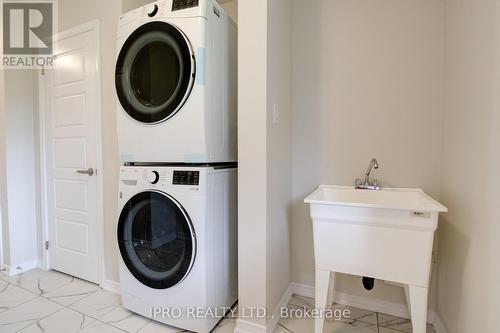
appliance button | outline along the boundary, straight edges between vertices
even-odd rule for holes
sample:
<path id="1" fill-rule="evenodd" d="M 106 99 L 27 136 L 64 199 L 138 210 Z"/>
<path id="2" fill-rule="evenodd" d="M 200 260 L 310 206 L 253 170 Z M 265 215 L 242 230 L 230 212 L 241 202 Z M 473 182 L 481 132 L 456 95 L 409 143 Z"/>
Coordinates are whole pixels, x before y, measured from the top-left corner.
<path id="1" fill-rule="evenodd" d="M 154 7 L 154 9 L 149 13 L 148 14 L 149 17 L 154 17 L 158 12 L 158 5 L 155 4 Z"/>

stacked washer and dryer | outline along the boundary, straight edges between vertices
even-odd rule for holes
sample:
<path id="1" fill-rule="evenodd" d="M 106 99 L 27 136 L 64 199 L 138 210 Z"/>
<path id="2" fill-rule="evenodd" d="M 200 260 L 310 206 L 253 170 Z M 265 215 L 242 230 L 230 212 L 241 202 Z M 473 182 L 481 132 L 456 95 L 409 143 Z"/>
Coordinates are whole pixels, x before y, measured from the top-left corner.
<path id="1" fill-rule="evenodd" d="M 223 310 L 232 306 L 237 300 L 237 78 L 237 27 L 215 0 L 161 0 L 127 13 L 120 17 L 118 28 L 118 52 L 115 81 L 118 98 L 118 128 L 121 165 L 119 196 L 118 243 L 120 251 L 120 278 L 123 306 L 129 310 L 169 325 L 196 332 L 209 333 L 223 316 Z"/>

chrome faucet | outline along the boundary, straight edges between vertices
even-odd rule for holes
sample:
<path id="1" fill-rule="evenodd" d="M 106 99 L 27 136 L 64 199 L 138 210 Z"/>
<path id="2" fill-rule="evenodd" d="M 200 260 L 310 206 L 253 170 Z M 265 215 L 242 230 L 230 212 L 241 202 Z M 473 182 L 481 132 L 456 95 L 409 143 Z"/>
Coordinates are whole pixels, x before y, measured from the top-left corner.
<path id="1" fill-rule="evenodd" d="M 370 161 L 370 163 L 366 171 L 364 181 L 361 179 L 357 179 L 356 182 L 356 189 L 378 190 L 380 190 L 380 186 L 379 181 L 375 179 L 372 181 L 370 181 L 370 175 L 372 171 L 372 169 L 378 169 L 379 165 L 377 160 L 378 159 L 374 158 Z"/>

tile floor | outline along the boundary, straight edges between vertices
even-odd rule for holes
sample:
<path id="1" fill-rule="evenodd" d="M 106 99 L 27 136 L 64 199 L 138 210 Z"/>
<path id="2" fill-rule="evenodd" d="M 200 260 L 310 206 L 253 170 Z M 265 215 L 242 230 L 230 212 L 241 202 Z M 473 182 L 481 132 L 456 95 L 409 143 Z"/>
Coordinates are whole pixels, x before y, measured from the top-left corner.
<path id="1" fill-rule="evenodd" d="M 97 285 L 54 271 L 35 270 L 13 277 L 9 277 L 0 272 L 0 333 L 18 332 L 23 333 L 70 333 L 74 332 L 91 333 L 170 333 L 182 331 L 158 323 L 125 310 L 122 306 L 118 295 L 100 289 Z M 338 321 L 328 320 L 325 325 L 325 333 L 411 333 L 411 326 L 408 320 L 354 308 L 350 308 L 351 318 Z M 313 333 L 314 322 L 310 319 L 282 318 L 274 333 Z M 309 309 L 313 307 L 312 299 L 294 296 L 288 305 L 289 309 Z M 219 323 L 213 333 L 233 333 L 237 318 L 228 317 Z M 434 333 L 433 327 L 429 326 L 428 333 Z M 347 307 L 337 305 L 334 307 L 343 309 Z"/>

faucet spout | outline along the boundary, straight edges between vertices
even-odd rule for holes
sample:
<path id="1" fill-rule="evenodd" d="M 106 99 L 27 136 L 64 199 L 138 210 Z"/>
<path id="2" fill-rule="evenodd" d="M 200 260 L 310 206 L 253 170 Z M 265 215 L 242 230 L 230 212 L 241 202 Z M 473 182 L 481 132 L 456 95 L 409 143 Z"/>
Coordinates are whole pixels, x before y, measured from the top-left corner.
<path id="1" fill-rule="evenodd" d="M 370 181 L 370 175 L 373 169 L 377 169 L 379 168 L 379 164 L 376 158 L 373 158 L 370 162 L 370 163 L 366 171 L 364 181 L 360 178 L 356 180 L 355 188 L 357 189 L 372 190 L 377 190 L 381 189 L 379 181 L 377 180 Z"/>
<path id="2" fill-rule="evenodd" d="M 370 185 L 370 181 L 369 179 L 371 172 L 373 168 L 377 169 L 380 167 L 376 158 L 373 158 L 370 162 L 370 163 L 366 171 L 365 176 L 364 185 Z"/>

